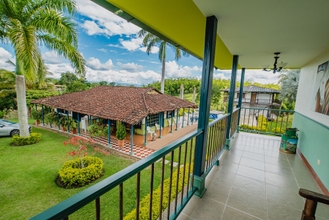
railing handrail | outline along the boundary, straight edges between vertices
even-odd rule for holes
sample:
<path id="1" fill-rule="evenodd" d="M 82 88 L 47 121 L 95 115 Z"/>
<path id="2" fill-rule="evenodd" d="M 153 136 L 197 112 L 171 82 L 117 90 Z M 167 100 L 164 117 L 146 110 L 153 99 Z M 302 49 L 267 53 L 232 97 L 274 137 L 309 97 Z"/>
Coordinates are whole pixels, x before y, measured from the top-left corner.
<path id="1" fill-rule="evenodd" d="M 33 220 L 42 219 L 59 219 L 64 218 L 81 208 L 89 203 L 93 201 L 131 177 L 140 172 L 150 165 L 154 163 L 186 142 L 199 135 L 204 132 L 200 129 L 190 133 L 179 139 L 171 143 L 165 147 L 157 151 L 145 158 L 108 177 L 100 182 L 67 199 L 60 203 L 37 215 L 31 218 Z"/>
<path id="2" fill-rule="evenodd" d="M 228 112 L 227 114 L 226 114 L 219 116 L 220 117 L 210 122 L 208 126 L 210 127 L 217 123 L 218 121 L 222 120 L 230 115 Z"/>
<path id="3" fill-rule="evenodd" d="M 272 108 L 265 107 L 267 108 L 261 108 L 247 107 L 241 107 L 241 109 L 246 109 L 261 110 L 269 110 L 274 111 L 289 112 L 294 112 L 294 110 L 285 110 Z"/>

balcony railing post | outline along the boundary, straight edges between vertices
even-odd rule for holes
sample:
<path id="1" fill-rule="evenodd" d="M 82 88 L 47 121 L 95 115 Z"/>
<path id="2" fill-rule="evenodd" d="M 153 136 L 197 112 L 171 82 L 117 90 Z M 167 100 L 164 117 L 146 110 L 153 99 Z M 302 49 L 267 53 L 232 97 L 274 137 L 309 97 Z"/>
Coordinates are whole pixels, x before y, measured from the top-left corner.
<path id="1" fill-rule="evenodd" d="M 197 137 L 194 167 L 194 186 L 198 189 L 195 195 L 199 197 L 202 197 L 206 190 L 205 187 L 205 172 L 204 174 L 205 166 L 206 149 L 208 134 L 208 128 L 211 96 L 213 76 L 214 63 L 217 29 L 217 19 L 214 15 L 206 18 L 206 28 L 204 50 L 204 55 L 202 75 L 201 96 L 200 98 L 199 113 L 198 129 L 203 130 L 203 133 Z"/>
<path id="2" fill-rule="evenodd" d="M 242 68 L 241 74 L 240 85 L 239 95 L 238 106 L 240 109 L 238 115 L 238 121 L 237 132 L 239 132 L 240 118 L 242 103 L 243 92 L 244 82 L 245 68 Z"/>
<path id="3" fill-rule="evenodd" d="M 233 57 L 232 70 L 230 86 L 229 100 L 228 107 L 228 114 L 229 114 L 227 126 L 226 139 L 226 148 L 229 149 L 230 147 L 230 137 L 231 131 L 230 133 L 232 117 L 234 100 L 235 88 L 236 82 L 236 78 L 238 62 L 238 55 L 234 55 Z"/>

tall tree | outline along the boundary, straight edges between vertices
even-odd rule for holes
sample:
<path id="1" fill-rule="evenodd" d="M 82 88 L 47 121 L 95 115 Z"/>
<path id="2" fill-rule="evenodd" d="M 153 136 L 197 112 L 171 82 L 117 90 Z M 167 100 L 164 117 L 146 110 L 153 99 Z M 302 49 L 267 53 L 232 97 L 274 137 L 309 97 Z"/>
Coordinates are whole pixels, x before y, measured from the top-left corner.
<path id="1" fill-rule="evenodd" d="M 138 32 L 138 37 L 144 37 L 143 41 L 143 45 L 144 47 L 145 45 L 147 54 L 149 55 L 151 51 L 153 46 L 159 46 L 159 52 L 158 57 L 159 59 L 162 63 L 161 82 L 161 92 L 164 93 L 165 70 L 166 55 L 166 51 L 167 45 L 172 48 L 175 54 L 175 59 L 178 60 L 180 59 L 182 54 L 182 50 L 161 39 L 155 35 L 152 34 L 143 29 Z M 187 53 L 183 51 L 183 55 L 185 56 L 189 55 Z"/>
<path id="2" fill-rule="evenodd" d="M 78 74 L 84 75 L 85 71 L 85 60 L 77 49 L 78 44 L 76 31 L 74 21 L 68 16 L 73 14 L 76 8 L 74 0 L 0 0 L 0 40 L 5 43 L 11 44 L 15 50 L 16 64 L 16 89 L 18 109 L 18 114 L 20 129 L 20 136 L 29 136 L 27 114 L 26 97 L 25 76 L 29 81 L 33 81 L 37 78 L 41 79 L 39 73 L 44 73 L 46 69 L 45 65 L 38 47 L 39 43 L 43 45 L 63 56 L 68 59 L 76 70 Z"/>
<path id="3" fill-rule="evenodd" d="M 291 103 L 295 102 L 296 99 L 298 86 L 299 80 L 300 71 L 298 70 L 292 70 L 285 73 L 280 76 L 279 84 L 281 84 L 281 88 L 280 99 Z"/>

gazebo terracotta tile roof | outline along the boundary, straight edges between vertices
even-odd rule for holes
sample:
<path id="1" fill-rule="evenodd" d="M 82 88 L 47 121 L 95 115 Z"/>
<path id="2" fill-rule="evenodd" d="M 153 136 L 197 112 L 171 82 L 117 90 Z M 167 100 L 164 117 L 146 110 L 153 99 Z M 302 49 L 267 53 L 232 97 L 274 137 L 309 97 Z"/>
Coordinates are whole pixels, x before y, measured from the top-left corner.
<path id="1" fill-rule="evenodd" d="M 56 96 L 43 98 L 31 101 L 31 103 L 43 105 L 79 113 L 98 117 L 106 119 L 117 120 L 131 124 L 136 124 L 149 114 L 154 114 L 166 111 L 170 111 L 181 108 L 197 108 L 198 106 L 191 102 L 164 94 L 153 88 L 130 87 L 116 86 L 99 86 L 89 90 Z"/>

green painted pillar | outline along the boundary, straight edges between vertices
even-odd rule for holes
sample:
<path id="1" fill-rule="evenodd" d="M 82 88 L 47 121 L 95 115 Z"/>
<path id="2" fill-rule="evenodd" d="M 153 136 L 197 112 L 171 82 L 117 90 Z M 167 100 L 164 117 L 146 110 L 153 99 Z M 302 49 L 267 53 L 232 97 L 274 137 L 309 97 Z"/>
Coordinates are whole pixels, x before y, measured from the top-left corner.
<path id="1" fill-rule="evenodd" d="M 242 68 L 241 75 L 240 84 L 239 97 L 238 102 L 238 106 L 240 109 L 238 115 L 238 130 L 239 132 L 240 118 L 242 103 L 243 94 L 244 80 L 245 72 L 245 68 Z"/>
<path id="2" fill-rule="evenodd" d="M 188 112 L 187 125 L 189 125 L 190 117 L 190 108 L 188 108 Z"/>
<path id="3" fill-rule="evenodd" d="M 147 117 L 149 116 L 146 116 L 145 119 L 145 127 L 144 125 L 145 129 L 145 130 L 144 134 L 145 132 L 144 137 L 144 145 L 147 145 L 147 134 L 148 136 L 147 129 Z"/>
<path id="4" fill-rule="evenodd" d="M 170 133 L 172 133 L 173 128 L 173 124 L 174 112 L 176 111 L 173 110 L 171 114 L 171 120 L 170 118 L 171 122 L 170 129 Z"/>
<path id="5" fill-rule="evenodd" d="M 176 132 L 178 129 L 178 125 L 179 113 L 179 109 L 176 109 L 176 130 L 175 128 Z"/>
<path id="6" fill-rule="evenodd" d="M 70 133 L 70 128 L 69 123 L 67 129 L 68 129 L 68 133 Z M 69 120 L 69 114 L 67 110 L 67 120 Z"/>
<path id="7" fill-rule="evenodd" d="M 111 147 L 111 135 L 110 137 L 111 133 L 111 120 L 109 119 L 107 120 L 108 126 L 108 147 Z"/>
<path id="8" fill-rule="evenodd" d="M 183 108 L 183 113 L 182 117 L 183 115 L 182 120 L 182 128 L 184 128 L 184 120 L 185 112 L 185 108 Z"/>
<path id="9" fill-rule="evenodd" d="M 234 55 L 233 57 L 232 70 L 231 76 L 230 89 L 228 107 L 228 115 L 229 113 L 227 126 L 226 141 L 226 148 L 229 149 L 230 149 L 230 133 L 231 125 L 232 115 L 234 108 L 234 96 L 235 92 L 236 78 L 238 62 L 238 55 Z"/>
<path id="10" fill-rule="evenodd" d="M 42 104 L 42 120 L 43 126 L 45 126 L 44 117 L 45 114 L 44 110 L 44 106 Z"/>
<path id="11" fill-rule="evenodd" d="M 80 126 L 81 120 L 80 113 L 77 113 L 77 127 L 78 135 L 80 136 L 81 135 L 81 131 Z"/>
<path id="12" fill-rule="evenodd" d="M 60 130 L 60 115 L 57 111 L 58 124 L 58 130 Z"/>
<path id="13" fill-rule="evenodd" d="M 204 56 L 202 73 L 201 92 L 199 108 L 199 114 L 198 129 L 203 130 L 203 132 L 201 135 L 197 136 L 194 168 L 194 186 L 198 188 L 195 196 L 202 197 L 206 190 L 205 185 L 205 176 L 204 172 L 205 166 L 206 149 L 208 134 L 209 115 L 210 109 L 211 96 L 213 76 L 214 64 L 216 42 L 217 30 L 217 19 L 214 15 L 206 18 L 206 28 L 204 50 Z"/>
<path id="14" fill-rule="evenodd" d="M 133 155 L 134 154 L 133 151 L 134 137 L 134 125 L 131 125 L 130 134 L 130 154 Z"/>

